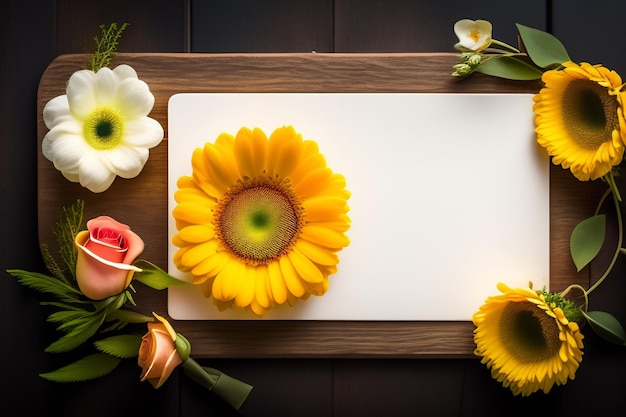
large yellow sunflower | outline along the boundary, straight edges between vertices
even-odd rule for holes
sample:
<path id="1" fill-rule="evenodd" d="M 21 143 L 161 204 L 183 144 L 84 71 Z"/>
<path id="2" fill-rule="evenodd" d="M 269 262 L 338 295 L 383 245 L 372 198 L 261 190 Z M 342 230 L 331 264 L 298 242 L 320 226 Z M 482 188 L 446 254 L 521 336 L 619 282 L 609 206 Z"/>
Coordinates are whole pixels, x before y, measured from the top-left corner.
<path id="1" fill-rule="evenodd" d="M 286 303 L 292 306 L 300 299 L 307 299 L 311 294 L 321 296 L 329 289 L 328 276 L 337 271 L 338 252 L 350 243 L 346 233 L 350 226 L 347 201 L 350 196 L 344 177 L 329 168 L 315 141 L 303 139 L 291 126 L 277 128 L 268 139 L 262 129 L 241 128 L 235 136 L 223 133 L 215 141 L 195 150 L 192 157 L 193 175 L 180 177 L 174 197 L 177 203 L 173 211 L 178 232 L 173 238 L 173 244 L 179 248 L 172 259 L 179 270 L 192 273 L 194 283 L 202 286 L 203 295 L 214 298 L 220 311 L 232 307 L 248 308 L 260 316 L 275 306 Z"/>
<path id="2" fill-rule="evenodd" d="M 474 329 L 475 354 L 481 357 L 481 362 L 491 369 L 492 376 L 516 395 L 527 396 L 539 390 L 548 393 L 554 384 L 561 385 L 575 377 L 575 373 L 582 359 L 583 337 L 576 322 L 568 320 L 563 311 L 570 313 L 576 311 L 572 303 L 555 294 L 524 288 L 512 289 L 499 282 L 498 290 L 503 294 L 489 297 L 473 316 Z"/>
<path id="3" fill-rule="evenodd" d="M 570 169 L 573 175 L 580 180 L 594 180 L 610 172 L 613 166 L 617 165 L 622 161 L 626 139 L 626 125 L 623 108 L 625 94 L 622 90 L 623 85 L 621 77 L 617 73 L 599 65 L 581 64 L 566 62 L 563 69 L 546 71 L 541 78 L 545 85 L 534 98 L 534 107 L 536 130 L 539 144 L 544 147 L 553 158 L 553 163 Z"/>

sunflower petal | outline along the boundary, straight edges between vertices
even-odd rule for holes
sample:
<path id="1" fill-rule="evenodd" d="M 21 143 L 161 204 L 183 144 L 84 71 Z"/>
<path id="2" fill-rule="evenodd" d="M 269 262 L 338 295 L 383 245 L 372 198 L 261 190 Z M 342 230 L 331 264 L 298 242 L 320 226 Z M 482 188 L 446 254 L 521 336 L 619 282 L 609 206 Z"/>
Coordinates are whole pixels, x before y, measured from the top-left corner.
<path id="1" fill-rule="evenodd" d="M 321 273 L 319 269 L 312 261 L 296 248 L 294 247 L 291 252 L 287 255 L 290 261 L 298 275 L 305 281 L 311 283 L 321 283 L 323 279 L 323 275 Z"/>
<path id="2" fill-rule="evenodd" d="M 287 256 L 282 256 L 279 260 L 279 264 L 282 275 L 285 283 L 289 292 L 296 297 L 302 297 L 305 293 L 305 288 L 303 284 L 294 267 Z"/>

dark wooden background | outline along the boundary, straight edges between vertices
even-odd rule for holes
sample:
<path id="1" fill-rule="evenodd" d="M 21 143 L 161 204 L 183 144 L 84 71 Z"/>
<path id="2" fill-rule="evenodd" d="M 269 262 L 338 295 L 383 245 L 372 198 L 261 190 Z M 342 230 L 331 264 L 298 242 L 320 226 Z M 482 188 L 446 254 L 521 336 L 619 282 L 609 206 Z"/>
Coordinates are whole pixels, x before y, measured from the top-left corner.
<path id="1" fill-rule="evenodd" d="M 58 54 L 91 52 L 99 24 L 130 22 L 119 49 L 123 52 L 197 52 L 201 53 L 262 52 L 450 52 L 456 39 L 451 27 L 459 18 L 486 19 L 494 23 L 494 37 L 514 44 L 516 22 L 553 32 L 564 42 L 574 60 L 605 64 L 626 76 L 626 2 L 619 0 L 588 2 L 580 0 L 530 0 L 515 2 L 496 0 L 386 0 L 213 0 L 105 0 L 8 0 L 0 6 L 2 53 L 0 128 L 1 158 L 0 196 L 1 200 L 0 354 L 1 366 L 0 416 L 38 415 L 59 416 L 233 416 L 238 414 L 178 372 L 158 391 L 138 380 L 138 367 L 129 360 L 110 376 L 89 383 L 62 385 L 49 383 L 36 375 L 65 363 L 67 358 L 42 353 L 56 335 L 44 321 L 48 312 L 31 290 L 21 287 L 5 271 L 8 267 L 44 271 L 39 253 L 37 234 L 37 200 L 36 91 L 42 72 Z M 626 349 L 608 345 L 587 330 L 585 341 L 585 356 L 575 380 L 546 394 L 538 393 L 528 398 L 514 397 L 494 380 L 477 359 L 203 359 L 201 364 L 215 367 L 256 386 L 240 413 L 245 416 L 409 416 L 544 415 L 606 415 L 626 410 Z M 626 269 L 621 258 L 613 275 L 593 295 L 591 308 L 609 310 L 626 324 Z"/>

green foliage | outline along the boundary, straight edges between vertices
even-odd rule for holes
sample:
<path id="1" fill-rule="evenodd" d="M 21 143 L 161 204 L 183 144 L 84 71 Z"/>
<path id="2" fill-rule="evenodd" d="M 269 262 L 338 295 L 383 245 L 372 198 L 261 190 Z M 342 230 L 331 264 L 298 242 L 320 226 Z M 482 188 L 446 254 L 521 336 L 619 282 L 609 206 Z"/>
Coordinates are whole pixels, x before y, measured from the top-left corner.
<path id="1" fill-rule="evenodd" d="M 62 323 L 57 329 L 64 332 L 64 335 L 49 345 L 44 352 L 55 353 L 67 352 L 76 348 L 84 343 L 92 336 L 96 333 L 104 321 L 105 313 L 101 311 L 90 314 L 87 312 L 81 316 L 70 321 Z"/>
<path id="2" fill-rule="evenodd" d="M 49 248 L 47 244 L 44 243 L 40 245 L 40 250 L 45 264 L 52 276 L 65 283 L 70 285 L 70 281 L 66 277 L 66 269 L 61 267 L 57 262 L 55 258 L 50 254 Z"/>
<path id="3" fill-rule="evenodd" d="M 96 48 L 95 52 L 91 55 L 89 65 L 90 69 L 95 72 L 109 65 L 112 56 L 116 51 L 123 32 L 128 25 L 127 22 L 118 27 L 116 23 L 111 23 L 108 28 L 104 25 L 100 25 L 100 27 L 102 34 L 100 38 L 94 37 Z"/>
<path id="4" fill-rule="evenodd" d="M 189 341 L 180 333 L 176 333 L 175 346 L 178 353 L 184 363 L 189 357 L 191 352 L 191 345 Z"/>
<path id="5" fill-rule="evenodd" d="M 516 57 L 505 55 L 498 56 L 495 56 L 485 60 L 475 69 L 475 72 L 484 73 L 482 74 L 513 80 L 535 80 L 540 79 L 543 73 L 542 71 Z"/>
<path id="6" fill-rule="evenodd" d="M 579 271 L 595 258 L 601 249 L 603 245 L 605 237 L 606 223 L 605 215 L 601 214 L 590 217 L 580 222 L 574 229 L 570 238 L 570 252 L 575 265 Z"/>
<path id="7" fill-rule="evenodd" d="M 528 55 L 531 59 L 538 67 L 546 69 L 555 68 L 566 62 L 571 60 L 563 44 L 554 36 L 546 32 L 519 24 L 516 24 L 518 31 L 524 47 Z"/>
<path id="8" fill-rule="evenodd" d="M 581 312 L 593 330 L 603 339 L 609 342 L 620 345 L 626 345 L 626 334 L 623 327 L 616 318 L 609 313 L 601 311 L 595 311 L 585 312 Z"/>
<path id="9" fill-rule="evenodd" d="M 134 275 L 134 279 L 154 289 L 161 290 L 165 289 L 171 286 L 184 284 L 187 282 L 176 279 L 157 266 L 145 260 L 139 260 L 134 263 L 134 266 L 142 269 L 142 272 L 136 272 Z"/>
<path id="10" fill-rule="evenodd" d="M 114 325 L 110 326 L 108 330 L 112 330 L 122 328 L 126 323 L 110 316 L 119 310 L 127 301 L 127 292 L 99 301 L 92 301 L 69 305 L 60 303 L 47 303 L 61 309 L 53 313 L 48 317 L 48 321 L 60 323 L 56 330 L 66 333 L 47 347 L 44 351 L 56 353 L 65 352 L 75 349 L 96 334 L 105 321 L 115 321 Z"/>
<path id="11" fill-rule="evenodd" d="M 107 321 L 117 321 L 127 323 L 146 323 L 154 321 L 154 317 L 144 315 L 133 311 L 123 309 L 119 309 L 108 314 L 107 317 Z"/>
<path id="12" fill-rule="evenodd" d="M 553 308 L 557 307 L 561 309 L 568 320 L 574 322 L 578 322 L 581 318 L 581 311 L 577 304 L 574 302 L 565 298 L 561 293 L 553 293 L 547 292 L 545 288 L 537 293 L 543 294 L 546 302 L 549 305 Z"/>
<path id="13" fill-rule="evenodd" d="M 75 278 L 75 272 L 77 256 L 77 251 L 74 242 L 76 236 L 80 231 L 85 229 L 85 224 L 83 219 L 84 203 L 82 200 L 78 200 L 69 207 L 63 207 L 63 210 L 58 221 L 53 227 L 53 232 L 59 245 L 59 254 L 64 264 L 63 270 L 68 272 L 72 278 Z M 47 265 L 49 270 L 55 267 L 55 265 Z"/>
<path id="14" fill-rule="evenodd" d="M 53 232 L 58 242 L 60 261 L 56 260 L 50 253 L 46 245 L 42 245 L 42 253 L 47 266 L 52 275 L 15 269 L 6 271 L 21 284 L 53 298 L 40 303 L 55 309 L 47 318 L 47 322 L 57 325 L 55 329 L 63 334 L 44 349 L 46 353 L 59 353 L 72 351 L 92 339 L 96 334 L 118 330 L 130 323 L 146 323 L 154 320 L 153 316 L 148 316 L 122 308 L 128 304 L 135 305 L 131 291 L 135 291 L 131 285 L 120 294 L 101 300 L 93 300 L 86 298 L 76 285 L 75 274 L 77 255 L 74 242 L 77 234 L 86 229 L 83 216 L 84 204 L 82 200 L 78 200 L 68 207 L 64 207 L 59 219 L 53 228 Z M 43 378 L 58 382 L 74 382 L 92 379 L 105 375 L 114 369 L 121 359 L 137 356 L 141 340 L 138 335 L 117 335 L 95 342 L 96 348 L 103 352 L 86 357 L 74 363 L 49 373 L 41 374 Z M 156 289 L 163 289 L 183 282 L 168 275 L 165 271 L 146 261 L 138 262 L 144 269 L 144 273 L 137 273 L 139 280 Z"/>
<path id="15" fill-rule="evenodd" d="M 50 294 L 65 302 L 77 302 L 82 294 L 79 290 L 53 277 L 44 274 L 16 269 L 6 271 L 11 275 L 15 277 L 19 283 L 42 293 Z"/>
<path id="16" fill-rule="evenodd" d="M 516 25 L 521 43 L 520 50 L 495 39 L 492 40 L 492 47 L 484 51 L 461 54 L 461 63 L 453 66 L 455 70 L 452 75 L 457 76 L 468 76 L 475 72 L 511 80 L 539 80 L 545 71 L 559 68 L 564 63 L 571 60 L 563 44 L 554 36 L 546 32 L 519 24 Z M 500 50 L 496 47 L 505 47 Z"/>
<path id="17" fill-rule="evenodd" d="M 123 335 L 118 335 L 94 342 L 94 344 L 98 350 L 112 356 L 122 359 L 126 359 L 136 357 L 138 354 L 142 339 L 140 336 L 132 334 L 125 334 Z"/>
<path id="18" fill-rule="evenodd" d="M 40 374 L 41 377 L 54 382 L 60 382 L 64 383 L 71 382 L 79 382 L 91 380 L 107 375 L 114 370 L 121 361 L 121 359 L 115 357 L 104 353 L 97 353 L 85 357 L 73 363 L 51 372 Z"/>

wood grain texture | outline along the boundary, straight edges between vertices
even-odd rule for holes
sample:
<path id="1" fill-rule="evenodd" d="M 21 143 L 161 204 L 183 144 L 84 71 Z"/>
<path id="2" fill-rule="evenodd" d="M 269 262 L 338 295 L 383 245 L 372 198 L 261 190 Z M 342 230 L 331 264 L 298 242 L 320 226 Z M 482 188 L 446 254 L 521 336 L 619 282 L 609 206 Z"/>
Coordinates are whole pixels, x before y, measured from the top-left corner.
<path id="1" fill-rule="evenodd" d="M 134 67 L 140 78 L 148 83 L 155 97 L 155 105 L 151 115 L 163 125 L 167 136 L 167 103 L 172 94 L 186 92 L 336 92 L 535 93 L 540 83 L 497 80 L 478 75 L 464 81 L 450 76 L 451 66 L 458 61 L 456 54 L 443 53 L 421 54 L 236 54 L 211 55 L 201 54 L 135 54 L 119 53 L 110 66 L 126 63 Z M 474 348 L 471 322 L 440 322 L 248 321 L 176 321 L 175 328 L 190 339 L 197 357 L 257 358 L 281 357 L 334 358 L 386 357 L 472 357 Z M 55 247 L 51 227 L 57 219 L 62 208 L 79 198 L 85 200 L 85 218 L 108 215 L 131 226 L 147 243 L 142 257 L 167 268 L 167 146 L 176 146 L 165 140 L 151 151 L 149 160 L 140 176 L 130 180 L 116 179 L 110 189 L 100 194 L 93 194 L 79 185 L 68 182 L 38 150 L 38 171 L 39 239 Z M 592 213 L 602 187 L 579 183 L 568 172 L 553 166 L 551 170 L 551 288 L 557 291 L 574 282 L 588 286 L 588 273 L 576 274 L 569 256 L 569 234 L 576 223 Z M 73 71 L 84 68 L 87 55 L 62 55 L 51 63 L 41 78 L 37 101 L 38 148 L 47 130 L 42 119 L 43 107 L 48 100 L 64 93 L 66 83 Z M 166 311 L 166 293 L 147 289 L 137 283 L 137 300 L 142 312 Z"/>

